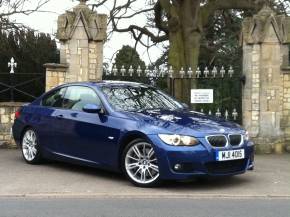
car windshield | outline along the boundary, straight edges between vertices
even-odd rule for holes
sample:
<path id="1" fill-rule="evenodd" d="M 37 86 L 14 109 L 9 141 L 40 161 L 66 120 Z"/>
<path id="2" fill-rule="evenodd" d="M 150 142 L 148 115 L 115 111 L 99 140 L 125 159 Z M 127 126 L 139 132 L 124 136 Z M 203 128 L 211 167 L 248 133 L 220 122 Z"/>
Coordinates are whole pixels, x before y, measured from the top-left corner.
<path id="1" fill-rule="evenodd" d="M 174 99 L 164 93 L 163 92 L 152 87 L 142 86 L 112 86 L 110 87 L 102 87 L 102 90 L 110 104 L 117 110 L 124 111 L 133 111 L 154 110 L 158 109 L 171 110 L 179 110 L 184 108 L 181 103 L 178 102 Z"/>

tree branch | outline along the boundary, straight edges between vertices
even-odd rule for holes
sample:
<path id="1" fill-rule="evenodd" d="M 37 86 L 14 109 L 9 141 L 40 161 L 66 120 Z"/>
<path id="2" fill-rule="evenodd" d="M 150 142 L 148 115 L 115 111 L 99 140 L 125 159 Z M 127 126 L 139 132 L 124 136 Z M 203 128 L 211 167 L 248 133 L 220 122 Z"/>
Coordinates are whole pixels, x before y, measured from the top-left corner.
<path id="1" fill-rule="evenodd" d="M 201 7 L 201 11 L 202 17 L 203 26 L 207 25 L 208 21 L 209 21 L 209 17 L 213 15 L 216 10 L 220 10 L 237 9 L 246 10 L 250 9 L 259 10 L 265 2 L 267 0 L 208 0 L 208 1 L 205 5 Z"/>
<path id="2" fill-rule="evenodd" d="M 219 10 L 234 9 L 243 9 L 241 10 L 249 9 L 253 9 L 257 10 L 260 9 L 265 2 L 266 1 L 260 0 L 216 0 L 215 3 L 215 10 Z"/>
<path id="3" fill-rule="evenodd" d="M 161 5 L 160 0 L 158 0 L 154 7 L 154 15 L 155 13 L 154 21 L 157 28 L 162 31 L 166 33 L 167 34 L 169 33 L 168 28 L 168 27 L 167 23 L 162 20 L 162 12 L 163 10 Z"/>

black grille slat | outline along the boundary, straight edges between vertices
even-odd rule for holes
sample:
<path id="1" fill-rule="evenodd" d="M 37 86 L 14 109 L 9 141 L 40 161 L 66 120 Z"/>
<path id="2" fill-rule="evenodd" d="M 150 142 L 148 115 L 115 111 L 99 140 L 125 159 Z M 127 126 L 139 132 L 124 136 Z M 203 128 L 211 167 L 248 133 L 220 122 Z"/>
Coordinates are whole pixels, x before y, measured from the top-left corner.
<path id="1" fill-rule="evenodd" d="M 225 136 L 221 136 L 217 135 L 218 136 L 211 136 L 207 137 L 208 142 L 214 147 L 225 147 L 227 143 L 227 140 Z"/>
<path id="2" fill-rule="evenodd" d="M 229 135 L 229 141 L 232 146 L 239 146 L 240 145 L 242 140 L 242 136 L 240 135 Z"/>
<path id="3" fill-rule="evenodd" d="M 209 173 L 214 174 L 219 174 L 232 173 L 239 172 L 245 170 L 246 164 L 247 164 L 247 160 L 245 159 L 241 159 L 243 160 L 236 160 L 220 162 L 210 162 L 205 164 L 206 167 Z"/>

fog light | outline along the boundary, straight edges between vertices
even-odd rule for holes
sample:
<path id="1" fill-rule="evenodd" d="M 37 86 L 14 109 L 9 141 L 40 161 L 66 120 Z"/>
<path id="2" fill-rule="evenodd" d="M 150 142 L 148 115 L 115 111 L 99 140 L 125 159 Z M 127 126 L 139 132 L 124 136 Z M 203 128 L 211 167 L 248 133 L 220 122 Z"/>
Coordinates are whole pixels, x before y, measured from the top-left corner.
<path id="1" fill-rule="evenodd" d="M 174 170 L 179 171 L 177 170 L 181 170 L 182 167 L 181 164 L 175 164 L 174 166 Z"/>

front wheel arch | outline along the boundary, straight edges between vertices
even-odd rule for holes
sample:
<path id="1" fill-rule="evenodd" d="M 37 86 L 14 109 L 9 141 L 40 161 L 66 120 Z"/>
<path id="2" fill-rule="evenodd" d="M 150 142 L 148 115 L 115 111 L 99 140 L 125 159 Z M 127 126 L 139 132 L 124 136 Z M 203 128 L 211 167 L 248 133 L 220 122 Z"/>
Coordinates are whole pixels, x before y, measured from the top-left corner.
<path id="1" fill-rule="evenodd" d="M 126 147 L 127 146 L 133 141 L 137 139 L 143 139 L 151 143 L 152 145 L 152 143 L 148 137 L 143 133 L 138 131 L 132 131 L 134 132 L 129 132 L 122 137 L 119 144 L 120 144 L 118 154 L 118 167 L 121 172 L 122 170 L 122 156 L 123 152 Z"/>

